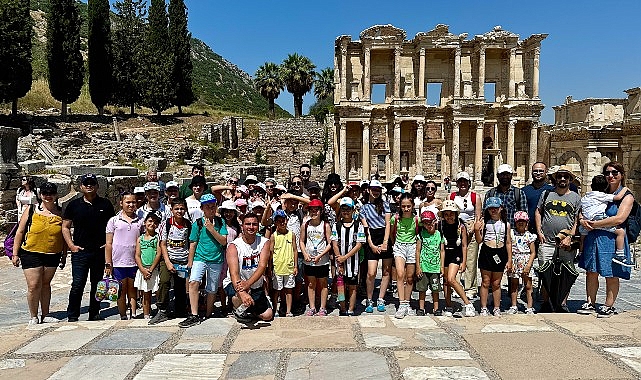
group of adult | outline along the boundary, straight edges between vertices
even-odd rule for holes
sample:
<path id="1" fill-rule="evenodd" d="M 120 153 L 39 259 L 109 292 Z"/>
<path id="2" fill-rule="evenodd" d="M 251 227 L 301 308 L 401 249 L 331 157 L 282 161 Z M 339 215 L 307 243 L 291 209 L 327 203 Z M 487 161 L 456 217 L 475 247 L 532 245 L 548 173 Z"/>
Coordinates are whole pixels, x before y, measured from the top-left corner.
<path id="1" fill-rule="evenodd" d="M 537 256 L 539 265 L 550 260 L 557 251 L 563 260 L 573 262 L 578 254 L 571 244 L 580 224 L 588 231 L 578 263 L 586 272 L 586 303 L 577 311 L 582 314 L 595 313 L 608 317 L 616 312 L 614 306 L 620 286 L 619 279 L 630 279 L 631 269 L 611 261 L 615 253 L 615 235 L 606 228 L 624 225 L 632 209 L 634 197 L 629 191 L 621 200 L 608 203 L 605 219 L 589 220 L 581 214 L 581 196 L 570 189 L 575 176 L 568 166 L 562 166 L 549 176 L 545 163 L 537 162 L 532 167 L 532 182 L 521 189 L 512 185 L 513 169 L 505 164 L 498 167 L 498 185 L 483 195 L 472 191 L 471 178 L 467 172 L 458 173 L 455 179 L 456 190 L 448 195 L 448 199 L 454 201 L 460 210 L 459 217 L 468 229 L 467 262 L 461 277 L 467 298 L 475 298 L 479 285 L 477 270 L 478 245 L 473 237 L 474 223 L 482 218 L 483 198 L 498 197 L 505 208 L 508 220 L 513 221 L 516 212 L 523 211 L 529 214 L 529 230 L 537 236 Z M 57 185 L 48 181 L 36 190 L 33 180 L 24 176 L 16 201 L 20 217 L 14 244 L 12 261 L 15 266 L 22 266 L 27 284 L 27 301 L 30 313 L 30 324 L 56 321 L 50 317 L 51 281 L 58 267 L 63 268 L 66 262 L 67 252 L 71 253 L 72 277 L 67 314 L 68 321 L 77 321 L 80 315 L 82 297 L 88 277 L 91 285 L 88 320 L 100 320 L 100 303 L 93 297 L 98 283 L 103 277 L 105 265 L 105 227 L 109 219 L 115 215 L 115 208 L 109 200 L 98 195 L 98 180 L 94 174 L 80 176 L 79 187 L 82 196 L 71 201 L 63 211 L 57 204 Z M 328 219 L 336 218 L 336 210 L 328 204 L 344 196 L 352 197 L 360 209 L 369 202 L 366 180 L 344 188 L 339 176 L 331 173 L 322 189 L 311 177 L 311 166 L 302 164 L 299 174 L 290 178 L 286 187 L 269 178 L 260 183 L 255 176 L 247 176 L 241 186 L 238 178 L 232 177 L 223 185 L 209 186 L 204 176 L 204 167 L 197 165 L 192 169 L 192 179 L 181 186 L 173 181 L 162 184 L 150 170 L 147 184 L 154 183 L 139 190 L 145 195 L 139 207 L 150 203 L 148 192 L 157 192 L 150 208 L 158 209 L 170 199 L 180 196 L 186 198 L 189 217 L 198 219 L 200 199 L 204 194 L 215 192 L 235 210 L 242 213 L 249 206 L 259 220 L 240 226 L 239 234 L 250 228 L 250 241 L 267 218 L 289 198 L 318 198 L 323 202 Z M 436 197 L 437 183 L 418 174 L 408 186 L 416 210 L 434 210 L 437 215 L 443 200 Z M 602 167 L 608 183 L 607 193 L 617 194 L 625 187 L 626 171 L 620 162 L 609 162 Z M 394 196 L 404 192 L 407 185 L 401 178 L 396 178 L 386 193 L 392 208 L 396 207 Z M 600 275 L 606 279 L 606 296 L 604 304 L 597 309 L 596 300 Z M 374 277 L 377 267 L 367 269 L 367 298 L 372 299 Z M 254 273 L 234 273 L 231 279 L 245 282 Z M 390 261 L 382 263 L 384 275 L 390 273 Z M 625 254 L 630 260 L 630 249 L 626 239 Z M 566 237 L 558 237 L 563 230 L 570 230 Z M 238 265 L 230 265 L 230 269 L 239 270 Z"/>

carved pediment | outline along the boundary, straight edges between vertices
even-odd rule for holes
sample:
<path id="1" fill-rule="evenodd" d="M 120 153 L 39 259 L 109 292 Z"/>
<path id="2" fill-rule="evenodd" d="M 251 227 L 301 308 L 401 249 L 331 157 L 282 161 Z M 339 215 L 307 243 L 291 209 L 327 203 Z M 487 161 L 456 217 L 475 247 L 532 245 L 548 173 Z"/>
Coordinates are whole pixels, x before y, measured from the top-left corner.
<path id="1" fill-rule="evenodd" d="M 385 25 L 375 25 L 366 29 L 360 33 L 360 40 L 393 40 L 400 42 L 404 41 L 406 37 L 406 33 L 405 31 L 390 24 Z"/>
<path id="2" fill-rule="evenodd" d="M 479 36 L 475 36 L 475 39 L 480 39 L 488 42 L 495 41 L 518 41 L 519 35 L 509 31 L 503 30 L 501 26 L 497 25 L 490 31 L 483 34 Z"/>
<path id="3" fill-rule="evenodd" d="M 465 33 L 458 35 L 449 32 L 449 26 L 445 24 L 437 24 L 433 30 L 426 32 L 420 32 L 416 34 L 415 39 L 419 41 L 424 40 L 430 40 L 437 44 L 445 44 L 453 42 L 461 42 L 467 38 L 468 34 Z"/>

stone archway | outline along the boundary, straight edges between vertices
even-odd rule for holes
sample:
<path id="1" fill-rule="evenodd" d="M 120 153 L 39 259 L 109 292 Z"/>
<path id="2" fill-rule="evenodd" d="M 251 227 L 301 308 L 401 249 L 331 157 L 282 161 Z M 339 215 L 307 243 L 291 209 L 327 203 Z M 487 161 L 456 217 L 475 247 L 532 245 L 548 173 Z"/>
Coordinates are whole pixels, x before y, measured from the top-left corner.
<path id="1" fill-rule="evenodd" d="M 558 158 L 557 159 L 556 164 L 558 165 L 562 165 L 566 164 L 571 160 L 569 159 L 574 158 L 581 168 L 583 168 L 583 160 L 582 158 L 577 152 L 573 151 L 568 151 L 564 153 Z"/>

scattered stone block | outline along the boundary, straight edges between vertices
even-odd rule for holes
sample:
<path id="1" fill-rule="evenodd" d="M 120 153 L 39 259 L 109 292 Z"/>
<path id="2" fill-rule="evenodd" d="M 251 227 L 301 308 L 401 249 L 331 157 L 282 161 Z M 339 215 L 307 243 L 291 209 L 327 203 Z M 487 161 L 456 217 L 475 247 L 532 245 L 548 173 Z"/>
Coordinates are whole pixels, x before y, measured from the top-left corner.
<path id="1" fill-rule="evenodd" d="M 152 157 L 144 160 L 145 165 L 149 168 L 151 169 L 155 169 L 158 171 L 164 171 L 167 167 L 167 159 L 162 157 Z"/>
<path id="2" fill-rule="evenodd" d="M 29 161 L 24 161 L 19 163 L 19 164 L 23 171 L 30 174 L 32 173 L 41 171 L 45 169 L 46 165 L 46 164 L 45 160 L 27 160 Z"/>

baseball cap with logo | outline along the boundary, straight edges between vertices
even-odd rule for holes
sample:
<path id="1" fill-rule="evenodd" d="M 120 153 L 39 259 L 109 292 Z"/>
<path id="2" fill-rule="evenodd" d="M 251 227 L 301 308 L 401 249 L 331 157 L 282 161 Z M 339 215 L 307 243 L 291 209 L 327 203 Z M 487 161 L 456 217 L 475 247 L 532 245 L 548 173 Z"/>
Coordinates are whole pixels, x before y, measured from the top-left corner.
<path id="1" fill-rule="evenodd" d="M 97 183 L 97 178 L 95 174 L 91 173 L 88 173 L 81 176 L 80 181 L 83 184 L 93 181 L 93 182 Z"/>
<path id="2" fill-rule="evenodd" d="M 462 179 L 469 181 L 471 181 L 471 179 L 469 173 L 465 171 L 461 171 L 463 172 L 459 172 L 456 177 L 456 181 L 458 181 Z"/>
<path id="3" fill-rule="evenodd" d="M 340 207 L 345 206 L 349 207 L 350 208 L 354 208 L 354 202 L 351 198 L 347 197 L 342 197 L 339 204 Z"/>
<path id="4" fill-rule="evenodd" d="M 432 221 L 436 220 L 436 215 L 431 211 L 423 211 L 421 214 L 421 221 Z"/>
<path id="5" fill-rule="evenodd" d="M 217 201 L 217 200 L 214 195 L 210 194 L 204 194 L 200 199 L 201 206 L 203 204 L 212 203 L 216 203 Z"/>
<path id="6" fill-rule="evenodd" d="M 376 180 L 372 180 L 369 185 L 370 188 L 377 187 L 377 188 L 381 188 L 383 187 L 380 181 Z"/>
<path id="7" fill-rule="evenodd" d="M 157 182 L 146 182 L 144 186 L 144 191 L 151 191 L 153 190 L 160 191 L 160 188 Z"/>

